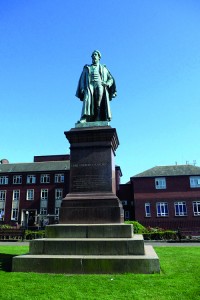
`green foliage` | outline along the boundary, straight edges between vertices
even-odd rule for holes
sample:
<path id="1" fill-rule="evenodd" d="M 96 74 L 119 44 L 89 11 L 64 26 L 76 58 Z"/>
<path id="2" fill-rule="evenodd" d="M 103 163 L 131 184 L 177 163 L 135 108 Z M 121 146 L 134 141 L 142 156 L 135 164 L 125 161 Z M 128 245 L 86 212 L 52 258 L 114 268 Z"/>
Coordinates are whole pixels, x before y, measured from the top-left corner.
<path id="1" fill-rule="evenodd" d="M 75 275 L 53 274 L 17 273 L 12 273 L 5 271 L 5 260 L 12 256 L 28 252 L 28 247 L 24 246 L 0 246 L 0 260 L 3 264 L 3 269 L 0 263 L 0 278 L 1 300 L 17 299 L 18 300 L 83 300 L 114 300 L 112 299 L 120 300 L 124 299 L 129 300 L 186 300 L 191 299 L 200 300 L 200 290 L 199 286 L 200 278 L 200 254 L 199 247 L 154 247 L 160 259 L 161 270 L 161 274 L 156 274 L 146 275 L 141 274 L 101 275 Z"/>
<path id="2" fill-rule="evenodd" d="M 133 224 L 134 232 L 134 233 L 139 234 L 144 234 L 142 233 L 147 232 L 147 229 L 142 225 L 138 222 L 136 221 L 125 221 L 125 224 Z"/>
<path id="3" fill-rule="evenodd" d="M 161 228 L 157 227 L 144 227 L 143 225 L 136 221 L 125 221 L 125 224 L 133 224 L 134 232 L 136 234 L 143 234 L 145 240 L 176 240 L 177 238 L 177 232 L 175 231 L 169 230 L 165 230 Z"/>
<path id="4" fill-rule="evenodd" d="M 36 239 L 40 238 L 44 238 L 45 236 L 45 230 L 40 230 L 34 231 L 30 230 L 26 230 L 25 233 L 25 239 L 28 240 Z"/>
<path id="5" fill-rule="evenodd" d="M 17 228 L 10 225 L 4 224 L 3 224 L 1 226 L 0 224 L 0 229 L 8 229 Z"/>
<path id="6" fill-rule="evenodd" d="M 177 235 L 175 231 L 167 230 L 163 231 L 161 231 L 151 232 L 143 233 L 144 240 L 175 240 L 177 239 Z"/>

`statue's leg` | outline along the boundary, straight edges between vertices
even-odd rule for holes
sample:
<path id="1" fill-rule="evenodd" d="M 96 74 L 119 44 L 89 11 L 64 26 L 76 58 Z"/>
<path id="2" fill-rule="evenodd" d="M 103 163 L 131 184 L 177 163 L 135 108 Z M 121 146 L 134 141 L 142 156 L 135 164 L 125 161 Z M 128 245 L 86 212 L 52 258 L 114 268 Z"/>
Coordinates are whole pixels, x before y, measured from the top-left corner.
<path id="1" fill-rule="evenodd" d="M 104 88 L 103 87 L 100 82 L 96 87 L 95 90 L 95 102 L 97 114 L 96 115 L 96 121 L 102 121 L 101 118 L 101 103 L 102 101 Z"/>
<path id="2" fill-rule="evenodd" d="M 91 105 L 92 107 L 92 102 L 91 104 L 92 98 L 94 96 L 90 96 L 93 94 L 93 86 L 91 85 L 89 89 L 85 92 L 83 103 L 82 111 L 81 116 L 81 118 L 79 122 L 82 123 L 93 121 L 91 119 L 93 113 L 92 110 Z"/>

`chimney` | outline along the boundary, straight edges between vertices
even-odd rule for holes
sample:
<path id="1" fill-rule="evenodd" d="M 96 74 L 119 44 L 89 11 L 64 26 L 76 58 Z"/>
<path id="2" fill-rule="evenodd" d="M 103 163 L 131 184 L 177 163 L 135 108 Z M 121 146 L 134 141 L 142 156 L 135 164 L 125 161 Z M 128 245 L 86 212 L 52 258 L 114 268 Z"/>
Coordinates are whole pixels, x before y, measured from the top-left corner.
<path id="1" fill-rule="evenodd" d="M 9 164 L 9 161 L 6 159 L 2 159 L 0 162 L 2 164 Z"/>

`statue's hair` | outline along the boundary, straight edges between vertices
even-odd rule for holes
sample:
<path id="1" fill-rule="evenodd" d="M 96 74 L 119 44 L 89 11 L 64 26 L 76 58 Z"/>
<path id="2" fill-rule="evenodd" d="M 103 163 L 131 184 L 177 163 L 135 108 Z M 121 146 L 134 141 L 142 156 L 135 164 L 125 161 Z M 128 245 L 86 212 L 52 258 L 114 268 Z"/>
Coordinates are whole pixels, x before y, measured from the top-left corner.
<path id="1" fill-rule="evenodd" d="M 94 53 L 96 53 L 94 52 L 98 53 L 99 58 L 101 59 L 101 54 L 99 50 L 94 50 L 92 53 L 91 57 L 93 54 Z"/>

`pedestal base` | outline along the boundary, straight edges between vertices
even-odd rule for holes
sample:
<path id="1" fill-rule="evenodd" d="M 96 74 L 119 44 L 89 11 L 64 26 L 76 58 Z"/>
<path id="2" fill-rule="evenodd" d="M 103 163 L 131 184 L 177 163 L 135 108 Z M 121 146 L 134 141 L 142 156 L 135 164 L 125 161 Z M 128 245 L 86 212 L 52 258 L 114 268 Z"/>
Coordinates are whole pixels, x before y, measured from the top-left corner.
<path id="1" fill-rule="evenodd" d="M 112 224 L 100 225 L 51 225 L 46 227 L 46 234 L 47 238 L 36 240 L 30 242 L 30 254 L 21 256 L 14 257 L 13 262 L 12 271 L 17 272 L 57 273 L 74 274 L 88 274 L 141 273 L 148 274 L 160 272 L 159 258 L 151 246 L 144 246 L 144 241 L 142 235 L 133 235 L 132 225 L 124 224 Z"/>

